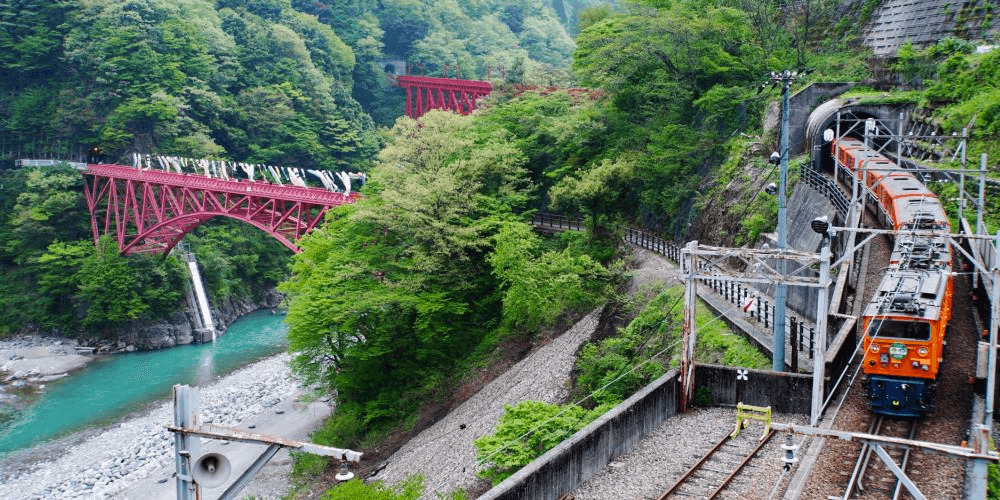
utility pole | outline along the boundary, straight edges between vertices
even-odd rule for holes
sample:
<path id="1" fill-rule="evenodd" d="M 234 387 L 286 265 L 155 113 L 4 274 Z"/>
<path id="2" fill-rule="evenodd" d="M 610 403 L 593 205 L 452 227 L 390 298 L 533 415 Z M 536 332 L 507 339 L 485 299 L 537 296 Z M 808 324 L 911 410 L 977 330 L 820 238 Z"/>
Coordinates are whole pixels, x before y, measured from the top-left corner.
<path id="1" fill-rule="evenodd" d="M 780 83 L 782 87 L 782 104 L 780 134 L 780 146 L 778 204 L 777 246 L 780 253 L 787 249 L 787 185 L 788 165 L 789 93 L 791 84 L 800 74 L 795 71 L 786 70 L 779 73 L 772 72 L 769 79 L 774 85 Z M 777 285 L 775 294 L 774 339 L 772 366 L 772 371 L 785 371 L 785 315 L 787 288 L 784 280 L 780 280 Z M 780 260 L 778 271 L 784 277 L 787 269 L 785 260 Z"/>

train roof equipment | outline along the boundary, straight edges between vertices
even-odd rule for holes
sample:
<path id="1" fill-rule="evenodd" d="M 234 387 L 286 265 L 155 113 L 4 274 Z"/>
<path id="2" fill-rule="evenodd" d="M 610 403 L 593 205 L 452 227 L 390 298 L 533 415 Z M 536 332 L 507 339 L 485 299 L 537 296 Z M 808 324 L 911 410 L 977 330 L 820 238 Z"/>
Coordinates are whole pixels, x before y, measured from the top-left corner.
<path id="1" fill-rule="evenodd" d="M 920 270 L 941 270 L 950 268 L 951 256 L 949 248 L 949 238 L 942 235 L 936 235 L 901 233 L 896 238 L 896 243 L 890 257 L 890 265 L 901 268 Z"/>
<path id="2" fill-rule="evenodd" d="M 886 271 L 885 277 L 866 308 L 864 317 L 883 317 L 890 316 L 932 321 L 940 318 L 942 299 L 946 291 L 948 274 L 941 272 L 931 272 L 891 268 Z"/>
<path id="3" fill-rule="evenodd" d="M 950 222 L 938 198 L 932 194 L 921 196 L 910 196 L 893 199 L 893 211 L 896 215 L 897 229 L 919 229 L 940 230 L 944 232 L 950 232 L 951 227 Z"/>

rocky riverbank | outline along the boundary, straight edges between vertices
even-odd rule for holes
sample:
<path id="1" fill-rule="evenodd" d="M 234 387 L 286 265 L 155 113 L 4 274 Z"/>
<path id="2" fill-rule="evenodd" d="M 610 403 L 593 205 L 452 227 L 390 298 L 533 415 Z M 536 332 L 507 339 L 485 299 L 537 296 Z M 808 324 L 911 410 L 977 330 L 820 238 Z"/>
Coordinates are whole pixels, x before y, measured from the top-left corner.
<path id="1" fill-rule="evenodd" d="M 211 339 L 197 338 L 195 313 L 190 310 L 176 312 L 166 319 L 157 321 L 141 320 L 131 321 L 114 331 L 110 336 L 83 341 L 97 348 L 97 353 L 131 352 L 137 350 L 151 350 L 187 344 L 197 341 L 206 341 Z M 284 298 L 274 290 L 268 290 L 257 300 L 247 297 L 229 297 L 216 307 L 212 307 L 212 315 L 217 336 L 221 336 L 232 322 L 241 316 L 259 309 L 275 309 Z"/>
<path id="2" fill-rule="evenodd" d="M 98 498 L 121 497 L 125 491 L 142 483 L 170 486 L 174 459 L 172 435 L 163 426 L 172 421 L 172 403 L 167 401 L 109 427 L 38 448 L 15 453 L 0 460 L 0 499 Z M 291 376 L 287 363 L 289 355 L 281 354 L 263 360 L 236 371 L 201 389 L 200 412 L 202 421 L 234 427 L 249 419 L 256 419 L 261 426 L 270 418 L 279 417 L 271 408 L 299 397 L 304 392 Z"/>
<path id="3" fill-rule="evenodd" d="M 31 335 L 9 339 L 0 339 L 0 377 L 3 382 L 0 386 L 0 409 L 4 406 L 19 406 L 22 396 L 38 390 L 44 390 L 45 384 L 64 377 L 71 371 L 81 368 L 95 359 L 92 349 L 80 349 L 76 340 L 57 337 L 47 337 Z"/>
<path id="4" fill-rule="evenodd" d="M 158 321 L 133 321 L 116 330 L 107 338 L 83 336 L 79 339 L 45 335 L 26 335 L 0 340 L 0 413 L 7 407 L 19 408 L 26 396 L 43 389 L 46 383 L 66 376 L 70 372 L 81 368 L 97 359 L 99 355 L 165 348 L 195 342 L 195 320 L 190 312 L 180 311 L 166 319 Z M 258 301 L 247 298 L 230 298 L 212 310 L 217 335 L 221 336 L 230 325 L 241 316 L 259 309 L 275 309 L 280 303 L 283 297 L 271 289 L 263 294 Z"/>

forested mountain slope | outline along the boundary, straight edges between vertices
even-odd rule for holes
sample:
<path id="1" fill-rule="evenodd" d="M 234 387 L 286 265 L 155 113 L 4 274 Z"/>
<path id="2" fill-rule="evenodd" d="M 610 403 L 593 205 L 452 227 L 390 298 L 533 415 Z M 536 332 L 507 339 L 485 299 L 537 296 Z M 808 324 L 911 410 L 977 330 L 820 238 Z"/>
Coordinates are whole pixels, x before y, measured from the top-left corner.
<path id="1" fill-rule="evenodd" d="M 28 156 L 55 151 L 73 153 L 98 144 L 109 159 L 124 158 L 127 154 L 156 152 L 193 157 L 218 157 L 307 168 L 356 168 L 370 158 L 380 145 L 371 116 L 386 125 L 402 114 L 401 91 L 391 88 L 384 75 L 383 59 L 423 63 L 422 70 L 432 75 L 459 65 L 466 76 L 485 75 L 486 65 L 503 66 L 519 78 L 546 65 L 550 73 L 568 68 L 574 44 L 567 31 L 582 3 L 538 0 L 498 0 L 474 2 L 404 0 L 324 2 L 305 0 L 96 0 L 43 2 L 19 0 L 0 5 L 0 65 L 6 72 L 0 84 L 0 149 Z"/>
<path id="2" fill-rule="evenodd" d="M 422 64 L 428 75 L 459 64 L 467 74 L 484 73 L 487 65 L 506 67 L 510 78 L 528 77 L 532 71 L 566 75 L 574 44 L 567 31 L 575 25 L 580 2 L 509 0 L 482 2 L 447 2 L 408 0 L 321 2 L 298 0 L 115 0 L 49 1 L 17 0 L 0 5 L 0 169 L 11 167 L 13 158 L 51 157 L 82 160 L 86 151 L 99 146 L 102 161 L 126 163 L 133 153 L 159 153 L 199 158 L 216 158 L 308 168 L 367 170 L 383 141 L 372 117 L 388 125 L 403 113 L 405 92 L 390 85 L 380 61 L 402 59 Z M 107 245 L 96 250 L 90 238 L 80 176 L 66 169 L 0 172 L 0 334 L 29 328 L 56 329 L 68 335 L 83 329 L 102 333 L 131 319 L 162 317 L 179 307 L 183 292 L 183 271 L 175 259 L 120 258 Z M 285 276 L 288 252 L 253 229 L 215 220 L 191 234 L 214 301 L 272 286 Z"/>

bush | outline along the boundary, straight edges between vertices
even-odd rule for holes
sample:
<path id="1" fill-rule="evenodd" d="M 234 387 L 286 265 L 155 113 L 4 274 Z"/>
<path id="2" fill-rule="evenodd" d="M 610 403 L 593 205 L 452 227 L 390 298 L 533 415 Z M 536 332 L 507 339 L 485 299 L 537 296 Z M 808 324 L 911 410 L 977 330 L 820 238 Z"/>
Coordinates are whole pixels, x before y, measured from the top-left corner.
<path id="1" fill-rule="evenodd" d="M 520 402 L 515 406 L 504 405 L 505 411 L 493 435 L 485 435 L 475 440 L 479 464 L 491 464 L 479 473 L 480 477 L 491 480 L 492 484 L 496 485 L 582 428 L 608 410 L 611 406 L 602 406 L 589 411 L 575 405 L 558 405 L 529 400 Z"/>
<path id="2" fill-rule="evenodd" d="M 394 487 L 389 487 L 382 481 L 367 483 L 359 479 L 354 479 L 340 484 L 328 490 L 321 496 L 321 500 L 415 500 L 424 496 L 425 489 L 423 477 L 419 475 L 409 477 Z M 450 494 L 446 495 L 435 493 L 435 498 L 442 500 L 468 500 L 467 496 L 461 489 Z"/>
<path id="3" fill-rule="evenodd" d="M 617 404 L 663 374 L 667 368 L 679 362 L 680 342 L 683 313 L 681 301 L 683 286 L 674 286 L 659 292 L 626 327 L 619 330 L 618 334 L 595 343 L 588 343 L 581 350 L 576 363 L 577 374 L 576 390 L 579 395 L 591 394 L 596 404 Z M 713 363 L 752 368 L 767 368 L 771 362 L 744 338 L 731 332 L 725 323 L 716 319 L 714 314 L 704 303 L 699 301 L 696 319 L 698 336 L 696 350 L 698 362 Z M 649 359 L 639 367 L 635 365 Z"/>

